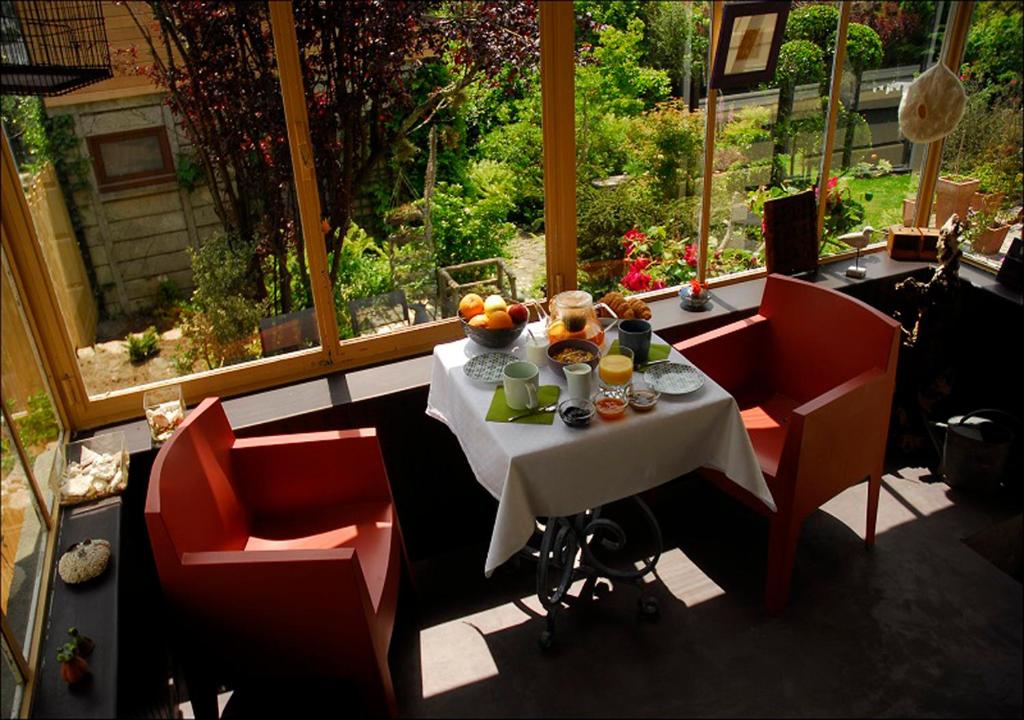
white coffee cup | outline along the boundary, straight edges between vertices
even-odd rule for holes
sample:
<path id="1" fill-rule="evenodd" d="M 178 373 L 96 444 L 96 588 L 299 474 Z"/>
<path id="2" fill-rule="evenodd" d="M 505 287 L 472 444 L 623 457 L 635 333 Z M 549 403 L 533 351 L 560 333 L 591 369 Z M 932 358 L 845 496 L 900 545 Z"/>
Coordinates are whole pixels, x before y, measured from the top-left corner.
<path id="1" fill-rule="evenodd" d="M 546 338 L 540 337 L 535 339 L 527 336 L 525 346 L 517 346 L 513 352 L 519 354 L 521 350 L 525 356 L 526 360 L 540 367 L 547 363 L 547 352 L 549 345 Z"/>
<path id="2" fill-rule="evenodd" d="M 578 363 L 564 366 L 563 371 L 565 375 L 568 386 L 568 397 L 574 399 L 589 399 L 592 391 L 592 377 L 593 369 L 589 364 L 583 363 Z"/>
<path id="3" fill-rule="evenodd" d="M 503 372 L 503 381 L 506 403 L 511 410 L 536 409 L 539 405 L 539 369 L 537 365 L 528 361 L 514 361 L 506 365 Z"/>

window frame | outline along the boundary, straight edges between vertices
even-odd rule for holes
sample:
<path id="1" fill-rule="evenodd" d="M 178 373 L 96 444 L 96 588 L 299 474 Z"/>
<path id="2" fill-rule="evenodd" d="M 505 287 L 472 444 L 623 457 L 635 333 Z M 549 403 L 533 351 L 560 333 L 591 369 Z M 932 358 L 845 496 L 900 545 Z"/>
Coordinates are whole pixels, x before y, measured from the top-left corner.
<path id="1" fill-rule="evenodd" d="M 99 135 L 92 135 L 85 138 L 97 182 L 97 190 L 101 193 L 112 192 L 163 183 L 175 178 L 176 172 L 166 127 L 161 125 L 141 129 L 122 131 Z M 105 144 L 146 137 L 157 137 L 163 165 L 159 170 L 148 170 L 114 176 L 109 176 L 103 157 L 102 149 Z"/>
<path id="2" fill-rule="evenodd" d="M 151 388 L 180 384 L 188 404 L 210 395 L 230 396 L 337 372 L 427 353 L 437 344 L 461 338 L 462 332 L 455 317 L 375 336 L 340 341 L 333 304 L 325 250 L 320 243 L 310 242 L 309 264 L 321 346 L 317 348 L 92 396 L 88 394 L 45 267 L 9 149 L 3 144 L 3 244 L 25 304 L 31 329 L 43 356 L 44 366 L 67 430 L 72 432 L 141 416 L 143 392 Z M 549 294 L 576 287 L 575 144 L 574 81 L 574 5 L 553 0 L 540 0 L 539 7 L 547 265 Z M 312 238 L 320 231 L 319 205 L 291 3 L 268 3 L 279 71 L 302 228 Z M 974 0 L 957 4 L 947 27 L 940 61 L 954 68 L 961 58 Z M 934 143 L 929 148 L 918 191 L 918 218 L 931 210 L 927 189 L 934 188 L 941 148 Z M 702 211 L 699 241 L 698 277 L 706 279 L 710 205 L 710 183 L 702 187 Z M 710 280 L 712 287 L 764 276 L 764 269 Z M 712 0 L 712 34 L 720 23 L 724 0 Z M 840 64 L 830 75 L 830 105 L 843 76 Z M 834 141 L 835 112 L 829 112 L 825 143 Z M 672 288 L 643 294 L 648 300 L 674 296 Z M 823 152 L 819 182 L 828 175 L 830 155 Z M 705 168 L 714 153 L 713 131 L 705 150 Z M 841 0 L 841 18 L 850 16 L 851 0 Z M 837 51 L 846 44 L 845 33 L 837 33 Z M 828 256 L 835 260 L 855 253 L 851 252 Z M 44 282 L 24 282 L 28 278 L 44 278 Z"/>

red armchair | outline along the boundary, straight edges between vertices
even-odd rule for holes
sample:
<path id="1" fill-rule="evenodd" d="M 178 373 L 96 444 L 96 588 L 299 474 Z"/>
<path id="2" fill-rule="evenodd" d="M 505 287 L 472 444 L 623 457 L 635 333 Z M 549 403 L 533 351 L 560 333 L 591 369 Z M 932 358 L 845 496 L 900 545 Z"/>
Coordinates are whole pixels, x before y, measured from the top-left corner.
<path id="1" fill-rule="evenodd" d="M 675 345 L 676 349 L 735 397 L 767 483 L 778 507 L 775 513 L 716 471 L 703 470 L 719 487 L 757 511 L 770 514 L 770 531 L 766 579 L 766 607 L 772 615 L 782 611 L 787 601 L 796 547 L 803 520 L 821 505 L 845 489 L 868 478 L 866 545 L 873 545 L 881 478 L 898 353 L 899 325 L 894 320 L 841 293 L 781 275 L 769 275 L 758 314 Z"/>
<path id="2" fill-rule="evenodd" d="M 396 706 L 387 657 L 394 619 L 403 546 L 387 477 L 374 429 L 236 439 L 218 399 L 209 397 L 190 413 L 173 437 L 161 448 L 152 470 L 144 513 L 160 580 L 166 596 L 199 637 L 210 638 L 200 652 L 212 652 L 230 666 L 258 676 L 340 676 L 357 680 L 371 713 L 394 715 Z"/>

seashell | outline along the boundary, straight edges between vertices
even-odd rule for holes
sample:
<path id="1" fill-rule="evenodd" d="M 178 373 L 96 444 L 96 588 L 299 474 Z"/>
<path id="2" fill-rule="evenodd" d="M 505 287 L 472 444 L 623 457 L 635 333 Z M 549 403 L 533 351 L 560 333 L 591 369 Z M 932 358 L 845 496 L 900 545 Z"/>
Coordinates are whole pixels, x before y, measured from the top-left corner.
<path id="1" fill-rule="evenodd" d="M 76 584 L 92 579 L 103 573 L 109 563 L 111 555 L 111 546 L 108 540 L 101 539 L 86 539 L 72 546 L 61 557 L 58 563 L 58 574 L 65 583 Z"/>

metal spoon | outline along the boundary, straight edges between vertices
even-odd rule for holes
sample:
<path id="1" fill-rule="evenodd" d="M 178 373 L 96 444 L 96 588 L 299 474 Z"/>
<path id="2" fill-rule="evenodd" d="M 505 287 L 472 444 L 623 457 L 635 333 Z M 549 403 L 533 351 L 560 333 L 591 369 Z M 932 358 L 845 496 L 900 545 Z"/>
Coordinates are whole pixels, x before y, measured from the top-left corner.
<path id="1" fill-rule="evenodd" d="M 644 371 L 650 367 L 656 365 L 670 362 L 670 359 L 667 358 L 658 360 L 651 361 L 638 365 L 636 369 L 640 371 Z"/>
<path id="2" fill-rule="evenodd" d="M 557 408 L 557 404 L 553 404 L 547 406 L 541 407 L 510 417 L 508 422 L 513 422 L 517 420 L 537 414 L 548 412 L 554 412 Z"/>

